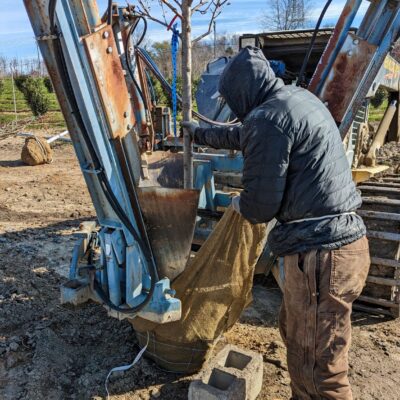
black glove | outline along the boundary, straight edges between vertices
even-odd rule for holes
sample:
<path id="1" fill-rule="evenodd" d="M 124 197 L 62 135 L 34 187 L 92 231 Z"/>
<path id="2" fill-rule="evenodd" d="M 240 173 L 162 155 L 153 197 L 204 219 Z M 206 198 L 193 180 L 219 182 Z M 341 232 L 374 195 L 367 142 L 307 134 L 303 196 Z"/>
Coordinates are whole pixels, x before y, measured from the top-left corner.
<path id="1" fill-rule="evenodd" d="M 195 134 L 196 130 L 197 129 L 199 128 L 199 124 L 197 122 L 191 121 L 192 122 L 186 121 L 182 121 L 181 124 L 182 128 L 188 132 L 190 136 L 192 141 L 194 141 Z"/>

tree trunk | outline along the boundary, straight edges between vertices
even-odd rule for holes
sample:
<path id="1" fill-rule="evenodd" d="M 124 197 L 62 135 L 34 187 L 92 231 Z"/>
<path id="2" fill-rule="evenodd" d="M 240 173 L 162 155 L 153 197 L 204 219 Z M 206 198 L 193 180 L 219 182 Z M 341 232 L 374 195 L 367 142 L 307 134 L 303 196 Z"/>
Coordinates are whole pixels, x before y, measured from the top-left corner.
<path id="1" fill-rule="evenodd" d="M 182 14 L 183 18 L 182 23 L 182 75 L 183 91 L 182 95 L 183 105 L 183 121 L 191 121 L 192 117 L 192 54 L 191 31 L 191 0 L 182 0 Z M 184 130 L 184 186 L 187 190 L 193 188 L 193 157 L 192 152 L 193 152 L 190 134 Z"/>

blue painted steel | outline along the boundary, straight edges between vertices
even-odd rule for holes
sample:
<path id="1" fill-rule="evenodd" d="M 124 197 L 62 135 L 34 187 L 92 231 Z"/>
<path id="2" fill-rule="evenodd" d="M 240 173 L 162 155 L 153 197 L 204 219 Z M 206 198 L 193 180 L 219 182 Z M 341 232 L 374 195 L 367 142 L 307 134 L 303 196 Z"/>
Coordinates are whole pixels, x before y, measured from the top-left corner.
<path id="1" fill-rule="evenodd" d="M 212 61 L 207 65 L 207 69 L 201 76 L 195 95 L 199 113 L 212 120 L 217 121 L 224 122 L 235 119 L 235 117 L 230 109 L 220 96 L 218 90 L 218 86 L 221 74 L 229 61 L 229 57 L 223 57 Z M 212 125 L 200 120 L 200 126 L 203 128 L 211 127 Z"/>
<path id="2" fill-rule="evenodd" d="M 151 310 L 157 314 L 162 315 L 170 311 L 177 311 L 181 309 L 181 302 L 177 299 L 169 296 L 175 296 L 176 292 L 170 288 L 170 284 L 168 279 L 163 279 L 156 283 L 155 295 L 149 305 L 148 309 Z M 162 300 L 166 294 L 169 298 L 169 302 L 164 301 L 160 301 L 161 298 Z"/>
<path id="3" fill-rule="evenodd" d="M 240 152 L 232 156 L 231 154 L 217 154 L 197 153 L 194 155 L 195 177 L 195 188 L 201 191 L 199 206 L 199 208 L 215 211 L 219 207 L 229 207 L 231 200 L 229 193 L 218 192 L 215 188 L 214 177 L 214 171 L 225 172 L 242 172 L 243 168 L 243 157 Z"/>
<path id="4" fill-rule="evenodd" d="M 195 177 L 194 182 L 195 182 L 194 187 L 201 191 L 199 204 L 199 208 L 214 211 L 219 207 L 227 207 L 231 204 L 231 199 L 228 193 L 219 192 L 215 190 L 214 173 L 215 171 L 224 172 L 241 172 L 243 169 L 243 157 L 241 153 L 238 153 L 234 155 L 228 154 L 219 154 L 197 153 L 194 156 Z"/>
<path id="5" fill-rule="evenodd" d="M 357 29 L 357 34 L 359 37 L 366 38 L 370 36 L 377 27 L 378 24 L 382 26 L 382 22 L 381 18 L 384 11 L 387 6 L 388 1 L 385 0 L 378 1 L 372 2 L 368 9 L 358 30 Z"/>
<path id="6" fill-rule="evenodd" d="M 112 233 L 106 232 L 104 235 L 105 239 L 105 243 L 104 251 L 106 259 L 107 269 L 108 285 L 109 293 L 109 297 L 112 303 L 116 306 L 120 306 L 122 302 L 121 293 L 121 280 L 119 264 L 113 248 L 112 237 Z"/>
<path id="7" fill-rule="evenodd" d="M 211 210 L 216 210 L 215 197 L 215 187 L 213 171 L 212 166 L 212 162 L 207 160 L 200 161 L 194 160 L 194 170 L 195 174 L 194 187 L 202 192 L 200 194 L 199 204 L 199 208 Z"/>
<path id="8" fill-rule="evenodd" d="M 128 192 L 120 166 L 117 153 L 111 140 L 111 136 L 86 52 L 81 36 L 88 33 L 83 10 L 82 2 L 71 2 L 67 0 L 58 0 L 56 9 L 57 25 L 61 33 L 61 41 L 67 70 L 71 80 L 71 85 L 79 107 L 83 121 L 99 158 L 102 162 L 104 170 L 114 194 L 135 229 L 138 230 Z M 106 199 L 98 181 L 98 174 L 90 167 L 93 163 L 79 127 L 75 128 L 71 134 L 81 167 L 89 187 L 99 221 L 103 228 L 99 235 L 103 252 L 101 263 L 103 270 L 96 272 L 96 276 L 100 277 L 102 285 L 114 305 L 119 306 L 125 303 L 126 291 L 121 289 L 130 285 L 130 301 L 138 304 L 142 302 L 150 286 L 150 279 L 145 257 L 131 234 L 117 217 Z M 143 311 L 145 315 L 158 320 L 162 319 L 162 315 L 156 315 L 159 310 L 180 310 L 180 300 L 171 299 L 167 292 L 169 288 L 169 280 L 164 280 L 158 285 L 167 291 L 157 290 L 153 299 Z M 79 277 L 82 287 L 89 287 L 90 276 L 86 269 L 79 270 L 78 259 L 81 255 L 82 246 L 87 246 L 87 242 L 80 242 L 76 249 L 76 254 L 70 273 L 72 278 Z M 48 9 L 41 9 L 37 17 L 34 4 L 26 3 L 28 12 L 32 20 L 35 32 L 48 32 L 49 28 L 42 28 L 47 22 L 44 17 Z M 125 141 L 124 146 L 132 165 L 128 165 L 131 171 L 136 171 L 134 163 L 137 157 L 132 147 L 133 142 Z M 68 292 L 72 296 L 70 300 L 77 303 L 82 301 L 82 290 L 75 290 L 76 295 L 73 299 L 73 284 Z M 46 62 L 51 65 L 55 55 L 46 47 L 42 46 Z M 63 101 L 63 87 L 56 78 L 55 84 L 59 96 Z M 70 124 L 74 124 L 73 119 L 68 118 L 69 106 L 64 104 L 63 110 Z M 56 77 L 58 65 L 51 71 Z M 131 250 L 132 246 L 136 249 L 133 256 Z M 37 6 L 42 8 L 42 3 L 38 1 Z M 130 256 L 127 264 L 127 252 Z M 139 177 L 135 176 L 136 182 Z"/>
<path id="9" fill-rule="evenodd" d="M 194 156 L 194 160 L 203 161 L 201 160 L 207 161 L 211 161 L 212 165 L 212 170 L 216 171 L 225 172 L 241 172 L 243 169 L 243 157 L 241 153 L 238 153 L 234 155 L 228 154 L 217 154 L 199 153 L 195 153 Z"/>
<path id="10" fill-rule="evenodd" d="M 79 238 L 77 243 L 76 243 L 74 247 L 70 265 L 69 278 L 71 280 L 78 279 L 78 265 L 81 255 L 82 249 L 84 245 L 85 238 Z"/>
<path id="11" fill-rule="evenodd" d="M 107 294 L 108 292 L 108 282 L 107 265 L 107 261 L 105 253 L 105 239 L 104 235 L 105 229 L 102 229 L 99 233 L 99 240 L 101 247 L 101 252 L 100 263 L 102 270 L 101 268 L 100 275 L 100 282 L 103 289 Z"/>
<path id="12" fill-rule="evenodd" d="M 270 60 L 269 62 L 272 69 L 278 78 L 279 77 L 283 77 L 285 74 L 286 70 L 286 66 L 284 62 L 282 61 L 274 60 Z"/>
<path id="13" fill-rule="evenodd" d="M 121 230 L 114 230 L 114 231 L 111 235 L 111 239 L 113 248 L 117 259 L 119 264 L 122 265 L 125 263 L 126 248 L 126 244 L 125 239 Z"/>
<path id="14" fill-rule="evenodd" d="M 143 267 L 141 258 L 140 253 L 137 246 L 132 246 L 126 248 L 126 278 L 127 276 L 126 285 L 126 303 L 131 307 L 135 307 L 143 301 L 143 276 L 145 272 Z"/>
<path id="15" fill-rule="evenodd" d="M 91 68 L 87 59 L 84 47 L 76 29 L 73 15 L 70 9 L 68 0 L 62 0 L 57 3 L 57 16 L 62 36 L 67 63 L 76 96 L 81 110 L 86 110 L 82 115 L 87 129 L 93 139 L 94 144 L 104 167 L 104 169 L 114 193 L 127 214 L 133 222 L 135 227 L 133 210 L 131 208 L 128 194 L 123 184 L 123 176 L 116 156 L 109 140 L 110 136 L 104 115 L 99 111 L 102 110 L 101 103 L 98 97 L 95 84 L 92 80 Z M 104 217 L 114 222 L 120 223 L 119 219 L 115 216 L 111 209 L 104 207 L 105 199 L 99 204 L 97 196 L 93 200 L 94 206 L 98 215 L 100 224 L 103 225 L 103 216 L 106 211 L 110 214 Z M 133 237 L 125 227 L 124 232 L 128 244 L 133 244 Z M 84 170 L 85 166 L 80 166 Z"/>
<path id="16" fill-rule="evenodd" d="M 176 293 L 170 288 L 170 284 L 168 279 L 163 279 L 156 283 L 155 292 L 150 303 L 145 308 L 141 313 L 141 317 L 142 316 L 149 319 L 155 319 L 159 316 L 176 313 L 181 313 L 181 302 L 177 299 L 170 296 Z M 168 301 L 163 301 L 166 295 Z"/>
<path id="17" fill-rule="evenodd" d="M 231 199 L 232 200 L 229 194 L 222 192 L 218 192 L 217 190 L 214 200 L 217 207 L 229 207 L 231 203 Z"/>
<path id="18" fill-rule="evenodd" d="M 98 7 L 96 2 L 92 0 L 87 1 L 89 0 L 83 1 L 79 0 L 84 8 L 82 11 L 84 11 L 84 15 L 82 12 L 82 18 L 86 17 L 91 30 L 92 31 L 99 25 L 101 24 L 101 18 L 99 12 Z M 78 13 L 80 9 L 78 8 Z"/>

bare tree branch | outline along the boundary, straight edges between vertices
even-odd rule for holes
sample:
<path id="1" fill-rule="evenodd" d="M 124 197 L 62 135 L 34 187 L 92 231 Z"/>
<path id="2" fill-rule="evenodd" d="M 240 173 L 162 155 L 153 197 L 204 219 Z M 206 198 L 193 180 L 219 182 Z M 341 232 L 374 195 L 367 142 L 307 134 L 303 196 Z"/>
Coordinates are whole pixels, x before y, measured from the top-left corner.
<path id="1" fill-rule="evenodd" d="M 182 13 L 178 11 L 178 9 L 171 4 L 168 0 L 161 0 L 161 2 L 165 5 L 176 15 L 180 18 L 182 19 Z M 176 0 L 175 3 L 179 4 Z"/>
<path id="2" fill-rule="evenodd" d="M 147 18 L 162 25 L 166 27 L 168 27 L 168 25 L 166 21 L 163 21 L 154 17 L 151 13 L 151 12 L 150 8 L 148 4 L 145 4 L 143 0 L 138 0 L 140 7 L 141 8 L 137 9 L 137 13 L 143 17 Z"/>
<path id="3" fill-rule="evenodd" d="M 192 14 L 193 14 L 198 11 L 200 11 L 200 10 L 203 6 L 207 4 L 208 1 L 206 0 L 200 0 L 200 1 L 197 5 L 192 8 Z M 211 6 L 211 2 L 210 1 L 209 7 Z"/>
<path id="4" fill-rule="evenodd" d="M 168 21 L 167 23 L 166 13 L 164 7 L 164 6 L 161 0 L 159 0 L 159 3 L 161 7 L 164 21 L 167 25 Z"/>
<path id="5" fill-rule="evenodd" d="M 214 22 L 221 13 L 223 7 L 227 2 L 228 4 L 228 0 L 212 0 L 207 6 L 206 10 L 201 11 L 199 10 L 203 15 L 204 12 L 204 14 L 209 10 L 212 5 L 213 7 L 211 12 L 211 16 L 209 22 L 208 28 L 206 32 L 193 39 L 192 43 L 196 43 L 208 36 L 211 33 L 213 25 Z M 199 4 L 202 2 L 201 0 Z"/>
<path id="6" fill-rule="evenodd" d="M 302 28 L 306 26 L 309 19 L 312 8 L 314 4 L 314 0 L 267 0 L 267 11 L 264 15 L 262 23 L 263 28 L 270 30 L 290 30 Z"/>
<path id="7" fill-rule="evenodd" d="M 197 43 L 209 35 L 212 31 L 213 24 L 217 17 L 221 14 L 223 6 L 227 5 L 229 0 L 198 0 L 198 3 L 191 8 L 191 13 L 192 15 L 197 12 L 203 15 L 210 13 L 210 18 L 207 31 L 193 39 L 192 43 Z M 152 12 L 149 0 L 138 0 L 140 8 L 137 8 L 138 14 L 163 26 L 168 27 L 169 25 L 164 10 L 163 5 L 164 5 L 177 16 L 182 19 L 182 14 L 178 9 L 182 10 L 182 2 L 177 0 L 158 0 L 158 2 L 163 11 L 163 17 L 164 21 L 158 18 L 156 18 Z M 178 6 L 176 8 L 172 3 L 172 1 Z M 190 0 L 190 4 L 194 3 Z"/>
<path id="8" fill-rule="evenodd" d="M 181 3 L 177 0 L 173 0 L 176 5 L 180 8 L 181 8 Z"/>

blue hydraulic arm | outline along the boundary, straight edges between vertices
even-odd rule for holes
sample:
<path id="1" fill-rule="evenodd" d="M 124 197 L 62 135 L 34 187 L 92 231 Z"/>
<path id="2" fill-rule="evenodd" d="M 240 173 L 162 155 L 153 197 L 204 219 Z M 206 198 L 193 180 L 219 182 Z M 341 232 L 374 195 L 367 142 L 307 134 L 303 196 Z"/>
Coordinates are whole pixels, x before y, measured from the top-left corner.
<path id="1" fill-rule="evenodd" d="M 111 315 L 122 319 L 140 316 L 155 322 L 163 323 L 181 319 L 181 302 L 173 297 L 168 274 L 158 260 L 165 260 L 166 256 L 158 256 L 157 248 L 148 235 L 150 229 L 146 225 L 140 198 L 149 203 L 149 198 L 153 199 L 154 208 L 167 197 L 184 198 L 197 207 L 198 193 L 194 191 L 187 192 L 179 189 L 141 189 L 140 184 L 143 179 L 142 158 L 138 143 L 137 129 L 143 122 L 135 118 L 135 110 L 126 82 L 121 60 L 122 56 L 112 25 L 101 21 L 95 0 L 23 0 L 68 126 L 77 156 L 96 211 L 100 228 L 88 223 L 77 233 L 78 243 L 74 251 L 70 274 L 70 281 L 62 287 L 62 301 L 77 304 L 92 299 L 105 305 Z M 185 250 L 185 257 L 189 257 L 190 248 Z M 186 260 L 182 257 L 181 264 Z"/>
<path id="2" fill-rule="evenodd" d="M 361 106 L 382 66 L 386 57 L 399 36 L 400 30 L 400 0 L 371 0 L 370 5 L 356 33 L 349 32 L 363 0 L 348 0 L 341 15 L 309 86 L 309 90 L 318 96 L 327 106 L 340 127 L 342 137 L 346 136 L 357 112 Z"/>

